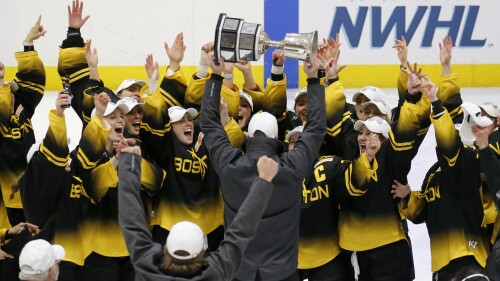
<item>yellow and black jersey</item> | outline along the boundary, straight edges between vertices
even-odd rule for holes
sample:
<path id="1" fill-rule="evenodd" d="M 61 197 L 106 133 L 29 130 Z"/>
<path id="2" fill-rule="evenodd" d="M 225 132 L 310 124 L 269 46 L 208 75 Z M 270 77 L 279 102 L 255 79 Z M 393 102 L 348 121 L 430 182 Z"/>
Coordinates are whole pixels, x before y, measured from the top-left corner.
<path id="1" fill-rule="evenodd" d="M 1 135 L 0 140 L 0 186 L 2 191 L 3 202 L 7 208 L 14 208 L 21 209 L 22 205 L 19 193 L 12 193 L 12 188 L 18 181 L 27 164 L 26 156 L 30 148 L 35 142 L 34 130 L 30 119 L 34 113 L 36 107 L 42 98 L 44 92 L 46 80 L 44 66 L 36 51 L 28 51 L 26 52 L 18 52 L 15 54 L 18 64 L 18 72 L 16 73 L 15 82 L 19 85 L 19 89 L 15 93 L 15 97 L 16 103 L 14 109 L 20 103 L 24 108 L 19 116 L 15 115 L 11 115 L 11 95 L 10 87 L 5 85 L 0 90 L 0 131 Z"/>
<path id="2" fill-rule="evenodd" d="M 459 75 L 458 73 L 454 73 L 450 74 L 441 76 L 440 83 L 437 94 L 439 99 L 442 103 L 444 108 L 446 108 L 454 123 L 462 123 L 463 114 L 461 106 L 462 102 L 458 81 Z"/>
<path id="3" fill-rule="evenodd" d="M 58 66 L 58 71 L 63 83 L 68 77 L 70 84 L 70 89 L 73 96 L 71 102 L 71 106 L 83 123 L 83 129 L 90 120 L 90 113 L 94 106 L 93 99 L 87 101 L 87 107 L 91 105 L 90 112 L 84 115 L 84 105 L 85 107 L 84 94 L 89 77 L 89 69 L 85 54 L 85 45 L 83 39 L 78 32 L 72 32 L 68 30 L 67 38 L 63 41 L 59 51 Z"/>
<path id="4" fill-rule="evenodd" d="M 65 249 L 66 254 L 63 260 L 71 262 L 82 266 L 86 257 L 90 252 L 84 246 L 86 240 L 83 236 L 83 229 L 90 201 L 86 193 L 81 180 L 73 171 L 69 173 L 65 172 L 65 167 L 69 159 L 69 154 L 67 142 L 65 118 L 56 116 L 53 110 L 49 115 L 50 126 L 44 139 L 40 146 L 40 150 L 33 155 L 20 182 L 20 187 L 24 210 L 27 221 L 39 226 L 41 230 L 37 236 L 53 243 L 62 245 Z"/>
<path id="5" fill-rule="evenodd" d="M 414 150 L 418 149 L 415 138 L 420 127 L 420 115 L 426 112 L 424 108 L 415 104 L 405 102 L 402 108 L 400 118 L 397 124 L 393 124 L 388 140 L 382 143 L 380 150 L 375 156 L 378 171 L 372 176 L 372 180 L 368 183 L 365 191 L 348 190 L 342 194 L 338 192 L 340 201 L 339 230 L 339 243 L 342 248 L 352 251 L 365 251 L 406 239 L 397 205 L 397 200 L 392 198 L 391 189 L 394 180 L 406 182 L 406 178 L 411 166 L 411 160 L 414 154 Z"/>
<path id="6" fill-rule="evenodd" d="M 359 150 L 357 146 L 357 137 L 358 133 L 354 131 L 353 124 L 350 119 L 352 115 L 349 109 L 350 107 L 346 100 L 342 83 L 338 80 L 328 85 L 325 91 L 325 99 L 327 119 L 327 133 L 325 136 L 325 143 L 324 147 L 325 153 L 332 155 L 336 155 L 345 159 L 354 160 L 359 154 Z"/>
<path id="7" fill-rule="evenodd" d="M 488 243 L 484 237 L 485 230 L 484 225 L 484 215 L 481 194 L 481 187 L 480 166 L 477 159 L 477 152 L 467 147 L 463 146 L 453 124 L 452 118 L 445 109 L 443 114 L 437 117 L 432 114 L 432 119 L 436 132 L 438 162 L 430 169 L 425 178 L 420 191 L 412 193 L 406 208 L 402 209 L 402 213 L 409 219 L 417 223 L 426 222 L 430 238 L 432 261 L 432 272 L 438 271 L 451 261 L 464 256 L 474 256 L 478 263 L 484 267 L 488 251 Z"/>
<path id="8" fill-rule="evenodd" d="M 206 235 L 218 227 L 223 224 L 223 204 L 219 188 L 219 181 L 217 175 L 213 169 L 210 162 L 207 150 L 203 142 L 203 133 L 197 133 L 197 140 L 191 145 L 185 145 L 179 142 L 172 132 L 167 134 L 161 143 L 156 144 L 162 147 L 164 152 L 157 161 L 162 168 L 166 170 L 167 175 L 161 191 L 153 199 L 153 212 L 154 216 L 151 220 L 152 225 L 158 225 L 165 229 L 170 230 L 175 223 L 185 220 L 193 222 L 199 225 Z"/>
<path id="9" fill-rule="evenodd" d="M 341 250 L 339 246 L 337 226 L 338 221 L 339 203 L 335 193 L 340 189 L 345 190 L 351 190 L 351 192 L 363 192 L 363 187 L 358 187 L 367 183 L 372 177 L 375 172 L 364 155 L 358 159 L 354 165 L 352 162 L 335 157 L 329 157 L 322 159 L 315 164 L 312 172 L 304 181 L 302 187 L 302 204 L 300 218 L 300 223 L 298 269 L 311 269 L 324 265 L 338 256 Z"/>
<path id="10" fill-rule="evenodd" d="M 200 109 L 204 90 L 206 82 L 210 77 L 210 75 L 205 78 L 200 78 L 196 77 L 196 74 L 193 74 L 193 78 L 190 82 L 186 89 L 184 101 L 184 106 L 193 108 Z M 237 120 L 239 112 L 240 93 L 240 89 L 234 84 L 234 89 L 230 89 L 224 85 L 222 88 L 221 97 L 225 99 L 227 104 L 228 109 L 228 113 L 230 117 Z"/>

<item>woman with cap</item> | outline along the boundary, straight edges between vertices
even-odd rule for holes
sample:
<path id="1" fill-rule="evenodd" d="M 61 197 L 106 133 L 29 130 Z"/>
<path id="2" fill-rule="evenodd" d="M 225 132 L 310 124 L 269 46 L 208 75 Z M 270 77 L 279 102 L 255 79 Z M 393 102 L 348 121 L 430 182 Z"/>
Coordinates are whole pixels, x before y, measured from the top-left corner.
<path id="1" fill-rule="evenodd" d="M 433 278 L 437 280 L 457 280 L 459 270 L 467 268 L 472 274 L 485 274 L 484 268 L 489 246 L 485 234 L 484 216 L 481 191 L 481 171 L 476 151 L 468 147 L 464 146 L 456 130 L 451 117 L 447 110 L 445 110 L 437 96 L 437 86 L 425 75 L 426 83 L 421 87 L 432 103 L 432 109 L 431 120 L 434 125 L 437 145 L 436 151 L 438 160 L 431 168 L 426 175 L 422 185 L 421 190 L 412 192 L 410 196 L 406 196 L 409 192 L 408 186 L 405 193 L 396 191 L 402 188 L 398 183 L 394 187 L 396 196 L 404 198 L 399 205 L 403 214 L 414 223 L 426 223 L 430 238 Z M 486 126 L 489 119 L 473 114 L 474 122 L 480 126 Z M 479 108 L 475 109 L 479 114 Z"/>
<path id="2" fill-rule="evenodd" d="M 242 258 L 249 241 L 253 238 L 273 190 L 272 181 L 278 171 L 278 164 L 273 160 L 265 156 L 261 157 L 257 163 L 258 175 L 253 181 L 249 194 L 240 208 L 237 215 L 226 231 L 225 238 L 216 252 L 206 253 L 206 237 L 199 226 L 191 222 L 186 221 L 178 222 L 171 228 L 171 232 L 167 239 L 165 246 L 152 241 L 148 227 L 145 221 L 139 192 L 141 172 L 140 167 L 140 150 L 137 146 L 124 149 L 120 159 L 119 170 L 120 185 L 119 190 L 120 221 L 136 272 L 138 280 L 232 280 L 240 266 Z"/>
<path id="3" fill-rule="evenodd" d="M 22 250 L 19 259 L 19 265 L 20 269 L 19 276 L 19 280 L 34 281 L 54 281 L 58 280 L 59 274 L 59 263 L 65 256 L 65 249 L 60 245 L 52 245 L 46 241 L 41 239 L 36 239 L 27 243 Z"/>
<path id="4" fill-rule="evenodd" d="M 331 157 L 322 157 L 318 160 L 309 174 L 304 180 L 302 187 L 302 205 L 299 224 L 300 228 L 298 251 L 298 272 L 301 280 L 317 281 L 322 280 L 354 280 L 350 258 L 347 253 L 340 248 L 338 241 L 338 221 L 339 205 L 337 194 L 348 191 L 353 193 L 364 192 L 364 185 L 372 180 L 372 176 L 376 173 L 377 167 L 372 165 L 374 156 L 380 147 L 381 140 L 373 133 L 365 151 L 355 162 L 347 161 L 335 156 Z M 303 130 L 303 125 L 295 128 L 287 134 L 288 148 L 291 152 Z"/>

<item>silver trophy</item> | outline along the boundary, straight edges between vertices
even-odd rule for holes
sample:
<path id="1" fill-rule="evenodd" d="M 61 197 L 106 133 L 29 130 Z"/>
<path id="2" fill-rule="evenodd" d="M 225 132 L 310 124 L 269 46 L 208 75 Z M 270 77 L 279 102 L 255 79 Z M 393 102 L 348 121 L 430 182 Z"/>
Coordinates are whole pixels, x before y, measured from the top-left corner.
<path id="1" fill-rule="evenodd" d="M 215 34 L 214 47 L 215 61 L 218 65 L 219 58 L 223 57 L 226 62 L 238 62 L 243 60 L 256 61 L 271 47 L 275 47 L 283 50 L 285 57 L 306 61 L 312 56 L 315 56 L 317 52 L 317 31 L 309 33 L 287 33 L 285 37 L 282 41 L 275 41 L 270 39 L 260 24 L 250 23 L 245 22 L 244 19 L 227 17 L 225 13 L 221 13 L 218 20 Z"/>

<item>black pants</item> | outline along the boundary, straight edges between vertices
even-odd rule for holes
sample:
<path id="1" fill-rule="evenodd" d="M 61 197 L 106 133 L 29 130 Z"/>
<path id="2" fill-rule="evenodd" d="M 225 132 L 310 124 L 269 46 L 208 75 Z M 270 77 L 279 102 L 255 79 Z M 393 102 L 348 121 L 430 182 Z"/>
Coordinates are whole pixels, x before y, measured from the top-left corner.
<path id="1" fill-rule="evenodd" d="M 481 274 L 485 275 L 486 272 L 479 264 L 475 259 L 474 256 L 464 256 L 450 261 L 450 263 L 433 274 L 433 280 L 446 281 L 461 280 L 473 274 Z"/>
<path id="2" fill-rule="evenodd" d="M 135 281 L 135 272 L 132 264 L 129 257 L 107 257 L 93 252 L 86 258 L 80 281 Z"/>
<path id="3" fill-rule="evenodd" d="M 61 261 L 59 265 L 59 274 L 58 281 L 77 281 L 81 280 L 81 276 L 83 272 L 83 266 L 80 266 L 74 263 L 66 261 Z"/>
<path id="4" fill-rule="evenodd" d="M 354 273 L 352 267 L 350 263 L 350 253 L 346 252 L 341 252 L 339 255 L 329 262 L 323 265 L 316 268 L 308 269 L 299 269 L 298 272 L 301 281 L 308 279 L 310 281 L 354 281 Z"/>
<path id="5" fill-rule="evenodd" d="M 221 241 L 224 239 L 224 227 L 221 225 L 207 235 L 208 250 L 211 252 L 217 250 Z M 152 231 L 152 235 L 153 241 L 162 245 L 162 247 L 164 246 L 166 242 L 166 238 L 168 237 L 169 231 L 157 225 L 154 225 Z"/>
<path id="6" fill-rule="evenodd" d="M 396 242 L 370 250 L 360 252 L 356 252 L 356 255 L 360 271 L 358 278 L 358 281 L 409 281 L 413 280 L 413 265 L 409 243 L 405 240 L 401 240 Z"/>

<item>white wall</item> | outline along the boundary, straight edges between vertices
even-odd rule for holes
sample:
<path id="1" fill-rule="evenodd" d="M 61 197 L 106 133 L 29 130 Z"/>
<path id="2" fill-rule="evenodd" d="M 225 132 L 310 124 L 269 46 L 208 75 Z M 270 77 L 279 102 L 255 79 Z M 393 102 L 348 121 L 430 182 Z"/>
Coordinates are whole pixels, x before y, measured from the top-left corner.
<path id="1" fill-rule="evenodd" d="M 98 47 L 99 59 L 99 65 L 143 65 L 147 54 L 152 52 L 161 64 L 168 64 L 167 58 L 163 46 L 163 42 L 171 43 L 178 32 L 184 32 L 184 38 L 187 48 L 183 65 L 198 65 L 199 55 L 199 50 L 204 43 L 214 40 L 215 28 L 219 13 L 224 12 L 231 16 L 244 18 L 247 22 L 263 23 L 264 17 L 263 8 L 265 3 L 261 0 L 232 1 L 228 0 L 193 0 L 171 1 L 159 0 L 129 1 L 117 0 L 95 1 L 86 0 L 84 4 L 84 15 L 92 16 L 82 29 L 82 38 L 93 40 L 93 46 Z M 65 37 L 68 24 L 66 6 L 71 5 L 71 1 L 51 0 L 1 0 L 1 9 L 0 26 L 2 30 L 0 45 L 0 60 L 8 66 L 16 66 L 13 52 L 22 50 L 22 42 L 30 28 L 36 21 L 38 15 L 42 14 L 42 24 L 48 32 L 44 37 L 35 42 L 36 49 L 47 66 L 57 66 L 58 46 Z"/>

